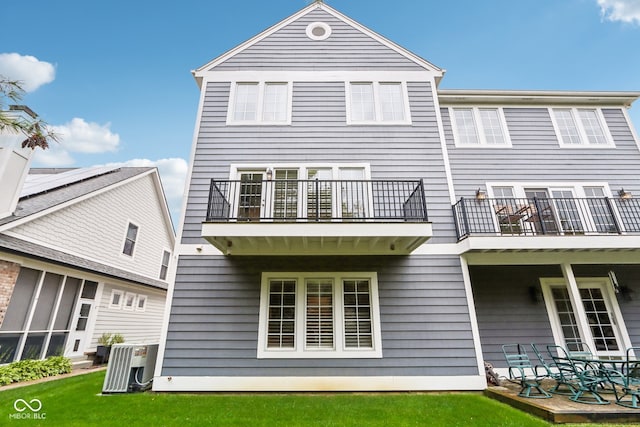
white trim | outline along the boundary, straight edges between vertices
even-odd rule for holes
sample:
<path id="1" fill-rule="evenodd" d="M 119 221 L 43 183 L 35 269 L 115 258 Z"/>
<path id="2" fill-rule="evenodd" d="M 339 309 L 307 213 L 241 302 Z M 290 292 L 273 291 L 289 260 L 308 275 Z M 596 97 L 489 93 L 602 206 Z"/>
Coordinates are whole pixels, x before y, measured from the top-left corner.
<path id="1" fill-rule="evenodd" d="M 455 205 L 457 201 L 452 174 L 451 164 L 448 151 L 447 140 L 445 133 L 439 98 L 436 93 L 436 85 L 435 80 L 431 79 L 430 84 L 434 105 L 438 128 L 438 131 L 443 159 L 447 184 L 451 205 Z"/>
<path id="2" fill-rule="evenodd" d="M 584 192 L 584 188 L 589 187 L 599 187 L 603 188 L 606 197 L 613 197 L 608 182 L 604 181 L 516 181 L 490 181 L 485 183 L 489 198 L 494 198 L 493 187 L 513 187 L 515 198 L 526 198 L 525 192 L 525 188 L 543 188 L 548 190 L 569 189 L 575 192 L 575 198 L 588 198 Z"/>
<path id="3" fill-rule="evenodd" d="M 331 26 L 324 22 L 312 22 L 307 26 L 305 31 L 308 38 L 315 41 L 320 41 L 325 40 L 331 36 L 332 32 Z M 318 26 L 324 30 L 324 34 L 319 36 L 314 34 L 313 32 Z"/>
<path id="4" fill-rule="evenodd" d="M 628 107 L 622 109 L 622 112 L 625 118 L 627 124 L 638 149 L 640 152 L 640 139 L 637 131 L 632 120 L 631 119 L 629 114 Z"/>
<path id="5" fill-rule="evenodd" d="M 182 249 L 182 245 L 180 244 L 180 240 L 176 240 L 176 245 L 172 254 L 172 261 L 168 273 L 168 289 L 166 295 L 162 321 L 160 331 L 160 336 L 158 352 L 154 372 L 160 374 L 162 370 L 166 348 L 170 317 L 171 313 L 172 303 L 175 286 L 175 280 L 177 272 L 177 266 L 179 257 L 178 254 Z M 184 208 L 182 216 L 184 217 Z"/>
<path id="6" fill-rule="evenodd" d="M 146 311 L 147 295 L 143 294 L 137 294 L 135 302 L 135 311 L 138 312 L 144 312 Z M 143 303 L 142 307 L 140 307 L 140 302 L 144 302 Z"/>
<path id="7" fill-rule="evenodd" d="M 268 70 L 260 71 L 258 75 L 255 71 L 239 70 L 235 71 L 221 70 L 219 71 L 209 71 L 204 76 L 204 83 L 214 82 L 218 83 L 241 82 L 257 82 L 256 78 L 259 76 L 259 81 L 272 82 L 340 82 L 359 81 L 420 82 L 428 81 L 433 79 L 433 75 L 425 71 L 391 70 L 370 71 L 370 70 L 355 71 L 347 70 L 320 70 L 316 71 L 296 70 Z M 201 92 L 206 92 L 206 83 L 202 88 Z"/>
<path id="8" fill-rule="evenodd" d="M 548 112 L 550 116 L 556 137 L 561 148 L 580 149 L 588 148 L 591 149 L 607 149 L 615 148 L 615 144 L 606 121 L 602 112 L 601 108 L 593 107 L 548 107 Z M 591 143 L 588 138 L 581 118 L 579 114 L 578 110 L 590 110 L 595 111 L 597 119 L 607 143 L 603 144 L 599 144 Z M 555 111 L 553 111 L 558 109 L 565 110 L 569 110 L 579 134 L 580 143 L 568 143 L 564 141 L 556 118 Z"/>
<path id="9" fill-rule="evenodd" d="M 172 252 L 171 249 L 164 247 L 162 250 L 160 266 L 160 268 L 158 276 L 159 280 L 164 281 L 166 281 L 168 276 L 169 269 L 171 261 L 171 256 Z M 162 274 L 162 269 L 164 265 L 163 262 L 165 253 L 169 254 L 168 255 L 167 263 L 166 267 L 165 276 L 163 279 Z"/>
<path id="10" fill-rule="evenodd" d="M 469 265 L 556 265 L 563 263 L 569 263 L 573 265 L 600 264 L 630 264 L 637 265 L 640 254 L 640 240 L 638 240 L 633 250 L 615 250 L 581 251 L 582 248 L 569 247 L 557 250 L 541 251 L 539 247 L 532 252 L 525 250 L 521 250 L 519 245 L 515 245 L 512 252 L 499 248 L 494 252 L 485 252 L 483 248 L 478 252 L 465 253 L 465 258 Z M 572 237 L 567 237 L 570 241 Z M 509 237 L 505 240 L 511 240 Z"/>
<path id="11" fill-rule="evenodd" d="M 381 323 L 380 319 L 377 274 L 376 272 L 263 272 L 261 279 L 261 290 L 259 320 L 257 355 L 257 359 L 278 358 L 382 358 Z M 305 349 L 305 332 L 305 280 L 310 279 L 332 279 L 333 297 L 334 331 L 333 329 L 334 349 Z M 291 349 L 267 349 L 267 332 L 270 280 L 278 278 L 296 280 L 296 290 L 295 347 Z M 368 279 L 370 287 L 370 297 L 372 340 L 373 349 L 346 349 L 344 342 L 344 326 L 343 279 L 359 279 Z"/>
<path id="12" fill-rule="evenodd" d="M 110 309 L 114 309 L 118 310 L 122 308 L 124 299 L 124 293 L 122 290 L 118 289 L 112 289 L 111 295 L 110 296 L 108 308 Z M 114 298 L 115 294 L 119 296 L 118 303 L 116 304 L 113 303 Z"/>
<path id="13" fill-rule="evenodd" d="M 255 81 L 255 73 L 253 78 L 247 81 L 243 80 L 232 80 L 230 83 L 230 93 L 228 98 L 226 124 L 228 126 L 253 126 L 257 125 L 266 126 L 286 126 L 291 125 L 292 116 L 293 85 L 292 81 L 277 81 L 265 80 Z M 287 116 L 284 121 L 267 121 L 263 120 L 264 97 L 265 89 L 268 84 L 282 85 L 286 85 L 287 89 L 287 103 L 286 108 Z M 236 100 L 236 93 L 238 84 L 257 84 L 256 115 L 256 120 L 234 120 Z"/>
<path id="14" fill-rule="evenodd" d="M 503 107 L 483 106 L 457 106 L 455 107 L 448 107 L 454 141 L 456 147 L 463 148 L 493 148 L 497 149 L 504 148 L 511 148 L 512 144 L 509 131 L 504 113 Z M 463 109 L 471 110 L 473 117 L 478 144 L 461 143 L 458 133 L 458 128 L 455 117 L 454 111 Z M 487 142 L 486 135 L 480 114 L 480 110 L 496 110 L 500 126 L 505 142 L 501 144 L 493 144 Z"/>
<path id="15" fill-rule="evenodd" d="M 364 169 L 364 180 L 371 180 L 371 169 L 369 163 L 322 163 L 288 162 L 286 163 L 233 163 L 229 165 L 229 180 L 235 180 L 239 179 L 239 174 L 243 172 L 265 172 L 269 169 L 297 169 L 299 172 L 299 180 L 307 180 L 308 169 L 332 169 L 332 173 L 333 179 L 339 180 L 339 171 L 342 169 Z"/>
<path id="16" fill-rule="evenodd" d="M 120 255 L 126 257 L 128 259 L 135 260 L 136 248 L 140 240 L 140 236 L 141 228 L 137 223 L 132 221 L 128 219 L 127 222 L 127 226 L 125 227 L 125 231 L 124 236 L 121 243 L 121 248 Z M 128 232 L 131 227 L 132 226 L 136 227 L 136 233 L 135 238 L 133 241 L 133 245 L 131 250 L 131 254 L 127 254 L 125 251 L 126 247 L 126 243 L 128 238 Z"/>
<path id="17" fill-rule="evenodd" d="M 388 81 L 377 79 L 370 81 L 363 80 L 361 77 L 352 81 L 345 81 L 346 120 L 346 125 L 412 125 L 412 120 L 406 81 Z M 351 88 L 353 84 L 371 84 L 373 93 L 374 120 L 356 120 L 352 119 L 352 108 L 351 101 L 352 99 Z M 384 120 L 382 116 L 382 112 L 380 94 L 380 85 L 393 84 L 400 85 L 403 102 L 403 120 Z"/>
<path id="18" fill-rule="evenodd" d="M 191 71 L 198 82 L 207 69 L 213 68 L 269 36 L 279 30 L 314 10 L 319 9 L 323 10 L 340 20 L 351 26 L 391 49 L 432 73 L 440 77 L 444 74 L 443 70 L 394 43 L 335 10 L 326 4 L 315 2 L 306 7 L 259 34 L 195 70 Z"/>
<path id="19" fill-rule="evenodd" d="M 122 309 L 128 311 L 133 311 L 135 308 L 136 298 L 136 294 L 131 292 L 125 292 L 125 295 L 124 300 L 122 305 Z M 131 301 L 131 305 L 128 304 L 129 301 Z"/>
<path id="20" fill-rule="evenodd" d="M 460 257 L 461 268 L 465 290 L 470 320 L 471 329 L 477 361 L 478 372 L 483 375 L 485 371 L 484 366 L 484 359 L 479 331 L 472 286 L 472 282 L 470 276 L 468 264 L 463 256 Z M 486 384 L 486 376 L 484 376 L 485 382 Z"/>
<path id="21" fill-rule="evenodd" d="M 570 264 L 564 263 L 562 267 L 564 278 L 539 278 L 547 313 L 556 345 L 564 346 L 565 342 L 551 290 L 552 287 L 565 287 L 569 292 L 573 311 L 581 339 L 585 341 L 598 356 L 624 356 L 625 349 L 631 347 L 631 342 L 618 301 L 613 290 L 613 286 L 608 277 L 582 277 L 576 278 L 573 274 L 573 270 Z M 619 340 L 619 350 L 615 352 L 598 352 L 595 347 L 579 290 L 589 285 L 599 288 L 603 293 L 607 306 L 610 310 L 609 315 L 616 329 L 615 334 Z"/>
<path id="22" fill-rule="evenodd" d="M 252 377 L 230 376 L 221 377 L 201 376 L 155 376 L 153 383 L 153 391 L 160 392 L 211 392 L 215 391 L 244 392 L 278 391 L 283 392 L 306 391 L 348 391 L 352 392 L 381 391 L 478 391 L 486 389 L 485 373 L 481 375 L 413 376 L 369 376 L 293 377 L 289 376 L 281 377 Z"/>

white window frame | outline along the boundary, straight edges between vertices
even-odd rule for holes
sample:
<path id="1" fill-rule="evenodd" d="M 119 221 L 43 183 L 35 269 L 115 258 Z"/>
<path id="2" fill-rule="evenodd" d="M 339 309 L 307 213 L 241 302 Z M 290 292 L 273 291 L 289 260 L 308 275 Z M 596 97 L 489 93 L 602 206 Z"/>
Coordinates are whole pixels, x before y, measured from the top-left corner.
<path id="1" fill-rule="evenodd" d="M 148 300 L 147 295 L 142 294 L 138 294 L 136 297 L 135 304 L 135 311 L 140 312 L 144 312 L 146 311 L 147 301 Z M 140 302 L 143 302 L 142 307 L 140 307 Z"/>
<path id="2" fill-rule="evenodd" d="M 363 124 L 378 125 L 409 125 L 412 123 L 411 118 L 411 114 L 407 86 L 405 81 L 346 81 L 345 86 L 346 112 L 346 117 L 347 125 L 359 125 Z M 351 86 L 354 84 L 371 84 L 373 89 L 374 105 L 374 120 L 354 120 L 352 117 L 352 100 Z M 403 104 L 404 120 L 383 120 L 382 113 L 380 95 L 380 86 L 386 84 L 400 84 L 401 92 L 403 99 Z"/>
<path id="3" fill-rule="evenodd" d="M 110 296 L 109 304 L 109 308 L 112 309 L 120 309 L 122 308 L 125 296 L 123 290 L 113 289 Z M 113 303 L 114 298 L 115 294 L 119 296 L 119 300 L 117 304 Z"/>
<path id="4" fill-rule="evenodd" d="M 577 198 L 582 199 L 587 198 L 583 188 L 599 187 L 603 189 L 605 196 L 611 198 L 612 194 L 607 182 L 594 182 L 590 181 L 580 182 L 545 181 L 519 182 L 506 181 L 502 182 L 486 182 L 487 193 L 489 198 L 495 198 L 493 191 L 493 187 L 512 187 L 514 192 L 514 197 L 518 199 L 526 199 L 525 188 L 543 188 L 550 191 L 557 190 L 572 190 Z"/>
<path id="5" fill-rule="evenodd" d="M 619 350 L 614 352 L 598 351 L 593 344 L 593 337 L 590 331 L 589 325 L 580 324 L 580 317 L 587 317 L 581 300 L 577 302 L 578 307 L 575 306 L 573 300 L 571 301 L 574 314 L 578 323 L 578 328 L 581 339 L 588 344 L 593 352 L 598 356 L 607 357 L 607 356 L 616 357 L 624 356 L 626 348 L 631 347 L 631 343 L 629 338 L 624 320 L 616 297 L 610 279 L 605 277 L 580 277 L 575 279 L 577 283 L 578 289 L 586 287 L 590 284 L 594 284 L 602 290 L 609 313 L 615 328 L 615 333 L 619 346 Z M 564 337 L 552 293 L 552 287 L 567 287 L 567 282 L 562 278 L 539 278 L 547 312 L 556 345 L 565 346 Z M 577 311 L 581 312 L 582 316 L 578 315 Z"/>
<path id="6" fill-rule="evenodd" d="M 601 109 L 589 107 L 549 107 L 548 109 L 557 139 L 561 148 L 566 148 L 615 148 L 615 144 Z M 607 142 L 602 144 L 591 143 L 588 138 L 582 120 L 579 115 L 579 110 L 588 110 L 595 111 L 598 122 Z M 560 130 L 555 111 L 556 109 L 565 110 L 569 110 L 577 129 L 580 141 L 580 143 L 569 143 L 564 141 Z"/>
<path id="7" fill-rule="evenodd" d="M 231 84 L 227 112 L 226 125 L 269 125 L 278 126 L 291 125 L 292 117 L 293 84 L 292 81 L 232 81 Z M 286 119 L 283 121 L 267 121 L 263 120 L 263 112 L 265 87 L 269 84 L 277 84 L 286 85 L 287 89 L 287 94 Z M 255 120 L 235 120 L 234 116 L 236 101 L 236 95 L 238 84 L 257 84 L 258 88 L 257 111 Z"/>
<path id="8" fill-rule="evenodd" d="M 269 169 L 274 172 L 274 177 L 276 169 L 294 169 L 298 170 L 298 180 L 308 180 L 308 171 L 311 169 L 327 169 L 331 170 L 332 180 L 340 180 L 340 171 L 344 169 L 362 169 L 364 173 L 363 181 L 371 181 L 371 171 L 370 164 L 366 163 L 271 163 L 267 164 L 263 163 L 257 163 L 255 164 L 231 164 L 230 169 L 229 180 L 239 180 L 242 173 L 263 173 L 266 177 L 266 173 Z M 299 198 L 298 212 L 301 213 L 305 212 L 307 208 L 305 198 Z M 238 202 L 237 197 L 233 202 L 233 206 L 232 217 L 237 216 Z M 272 204 L 271 195 L 263 194 L 264 203 L 268 205 Z M 373 200 L 371 196 L 367 198 L 369 212 L 373 212 Z M 333 205 L 334 213 L 338 218 L 341 211 L 341 206 Z M 309 219 L 301 219 L 301 221 L 306 221 Z"/>
<path id="9" fill-rule="evenodd" d="M 495 148 L 500 149 L 512 147 L 512 143 L 503 107 L 485 106 L 460 106 L 456 107 L 448 107 L 448 109 L 455 146 L 463 148 Z M 497 111 L 500 123 L 500 127 L 504 137 L 504 143 L 500 144 L 487 143 L 486 133 L 483 126 L 480 114 L 480 110 L 493 110 Z M 476 134 L 478 142 L 477 144 L 462 143 L 455 117 L 455 110 L 462 109 L 472 111 Z"/>
<path id="10" fill-rule="evenodd" d="M 123 310 L 132 311 L 135 309 L 136 301 L 136 293 L 126 292 L 124 298 L 123 302 L 122 307 Z M 131 298 L 131 306 L 128 305 L 128 302 Z"/>
<path id="11" fill-rule="evenodd" d="M 169 268 L 171 264 L 171 251 L 167 249 L 163 249 L 161 259 L 160 267 L 159 276 L 158 276 L 160 280 L 166 280 L 168 276 L 169 270 Z M 165 254 L 168 254 L 167 265 L 165 266 L 163 263 Z M 167 267 L 166 268 L 164 276 L 163 278 L 163 267 Z"/>
<path id="12" fill-rule="evenodd" d="M 120 255 L 130 259 L 135 257 L 136 252 L 136 248 L 140 239 L 141 230 L 141 226 L 135 222 L 128 220 L 127 223 L 122 241 Z M 131 254 L 127 254 L 125 251 L 126 247 L 126 243 L 128 238 L 128 232 L 131 225 L 137 227 L 136 237 L 133 242 L 133 246 Z"/>
<path id="13" fill-rule="evenodd" d="M 257 357 L 261 359 L 272 358 L 382 358 L 382 346 L 377 273 L 373 272 L 262 272 L 261 287 Z M 327 278 L 333 279 L 334 323 L 334 349 L 305 349 L 305 279 L 325 279 Z M 369 349 L 345 348 L 344 335 L 343 279 L 369 279 L 370 287 L 370 295 L 372 340 L 373 348 Z M 295 348 L 280 349 L 267 348 L 269 292 L 270 279 L 291 279 L 296 281 Z"/>

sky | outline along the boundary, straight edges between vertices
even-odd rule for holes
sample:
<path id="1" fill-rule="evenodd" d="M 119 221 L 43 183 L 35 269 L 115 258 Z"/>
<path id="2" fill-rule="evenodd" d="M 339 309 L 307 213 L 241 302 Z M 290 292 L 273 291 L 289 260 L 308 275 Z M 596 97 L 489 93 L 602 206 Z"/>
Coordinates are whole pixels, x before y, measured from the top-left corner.
<path id="1" fill-rule="evenodd" d="M 23 101 L 61 136 L 61 142 L 35 155 L 33 167 L 79 167 L 110 164 L 158 167 L 174 222 L 178 222 L 200 93 L 191 72 L 308 5 L 312 0 L 246 0 L 240 1 L 152 0 L 30 0 L 28 10 L 16 4 L 15 10 L 0 17 L 0 76 L 21 81 L 26 92 Z M 325 0 L 329 6 L 447 71 L 439 88 L 450 89 L 640 91 L 640 0 L 400 0 L 393 2 L 378 0 Z M 640 129 L 640 100 L 629 112 L 636 129 Z"/>

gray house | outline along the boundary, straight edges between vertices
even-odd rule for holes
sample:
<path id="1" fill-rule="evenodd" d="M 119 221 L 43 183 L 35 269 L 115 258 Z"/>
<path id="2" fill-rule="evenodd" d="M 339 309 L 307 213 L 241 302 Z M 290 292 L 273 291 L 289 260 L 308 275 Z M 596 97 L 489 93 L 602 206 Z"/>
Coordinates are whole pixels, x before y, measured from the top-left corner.
<path id="1" fill-rule="evenodd" d="M 640 321 L 637 301 L 640 297 L 640 205 L 633 195 L 640 195 L 640 147 L 625 111 L 640 93 L 469 91 L 438 90 L 444 71 L 318 1 L 193 72 L 201 91 L 185 204 L 175 251 L 178 261 L 170 285 L 164 335 L 153 388 L 158 391 L 421 390 L 479 390 L 486 387 L 483 360 L 501 366 L 500 344 L 514 341 L 569 344 L 581 338 L 601 354 L 622 354 L 630 344 L 640 345 Z"/>

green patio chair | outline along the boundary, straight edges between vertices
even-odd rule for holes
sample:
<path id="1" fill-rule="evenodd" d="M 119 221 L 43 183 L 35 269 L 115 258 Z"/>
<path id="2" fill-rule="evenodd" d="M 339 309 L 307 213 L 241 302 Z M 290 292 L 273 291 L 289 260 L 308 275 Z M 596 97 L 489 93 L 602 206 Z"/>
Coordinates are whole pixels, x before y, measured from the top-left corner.
<path id="1" fill-rule="evenodd" d="M 622 406 L 636 409 L 640 409 L 640 361 L 632 356 L 632 352 L 640 356 L 640 347 L 631 347 L 626 350 L 626 360 L 621 371 L 613 370 L 608 370 L 605 372 L 613 389 L 616 400 L 616 404 Z"/>
<path id="2" fill-rule="evenodd" d="M 555 381 L 556 383 L 551 389 L 547 390 L 549 393 L 563 395 L 574 396 L 578 389 L 574 384 L 577 382 L 575 377 L 567 371 L 559 368 L 551 358 L 546 359 L 536 344 L 532 343 L 531 347 L 540 364 L 535 366 L 536 372 L 540 370 L 544 370 L 545 376 Z"/>
<path id="3" fill-rule="evenodd" d="M 601 369 L 594 367 L 589 364 L 574 360 L 567 351 L 563 347 L 555 345 L 549 345 L 547 348 L 555 365 L 564 377 L 565 385 L 570 389 L 575 390 L 574 394 L 569 399 L 579 403 L 603 405 L 611 403 L 600 395 L 600 391 L 605 384 L 608 384 L 609 380 Z"/>
<path id="4" fill-rule="evenodd" d="M 529 357 L 525 346 L 521 344 L 506 344 L 501 347 L 508 365 L 509 379 L 518 383 L 522 387 L 518 396 L 529 398 L 549 398 L 553 396 L 541 388 L 541 381 L 547 376 L 538 374 Z"/>

